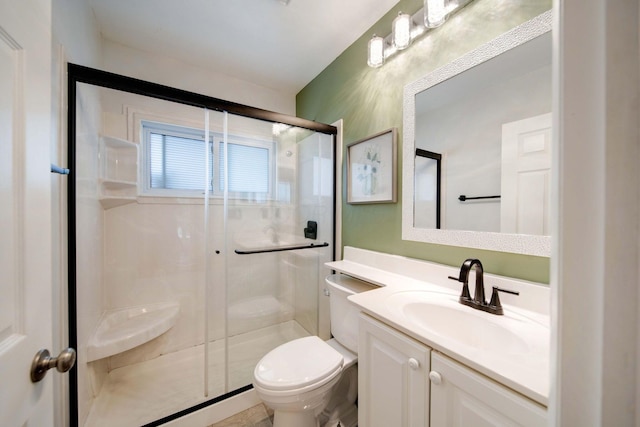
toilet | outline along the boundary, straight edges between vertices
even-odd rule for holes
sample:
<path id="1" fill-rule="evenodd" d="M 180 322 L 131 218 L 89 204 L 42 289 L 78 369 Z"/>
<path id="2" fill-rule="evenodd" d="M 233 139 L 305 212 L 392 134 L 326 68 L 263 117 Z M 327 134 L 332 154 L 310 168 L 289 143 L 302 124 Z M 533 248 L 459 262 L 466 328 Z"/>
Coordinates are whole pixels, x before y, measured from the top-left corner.
<path id="1" fill-rule="evenodd" d="M 347 301 L 347 296 L 373 289 L 373 285 L 342 274 L 332 274 L 325 279 L 329 290 L 329 299 L 332 340 L 324 341 L 316 336 L 304 337 L 282 344 L 265 355 L 258 363 L 254 371 L 253 386 L 259 398 L 269 407 L 274 410 L 274 427 L 334 427 L 339 425 L 343 427 L 353 427 L 357 425 L 357 363 L 358 327 L 358 309 Z"/>

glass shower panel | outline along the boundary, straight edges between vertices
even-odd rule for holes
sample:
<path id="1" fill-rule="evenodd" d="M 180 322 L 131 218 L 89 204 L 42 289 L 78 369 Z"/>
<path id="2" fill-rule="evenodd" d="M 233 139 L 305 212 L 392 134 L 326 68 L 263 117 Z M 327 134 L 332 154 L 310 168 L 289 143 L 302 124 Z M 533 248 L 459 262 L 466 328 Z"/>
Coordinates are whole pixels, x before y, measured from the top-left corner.
<path id="1" fill-rule="evenodd" d="M 207 400 L 205 379 L 207 298 L 205 283 L 217 265 L 208 265 L 206 253 L 210 235 L 205 198 L 211 190 L 213 156 L 211 143 L 207 141 L 207 119 L 210 127 L 221 127 L 216 116 L 206 115 L 203 109 L 120 91 L 78 83 L 76 102 L 76 299 L 78 358 L 78 401 L 80 426 L 140 426 Z"/>
<path id="2" fill-rule="evenodd" d="M 310 221 L 317 222 L 316 243 L 329 242 L 330 246 L 318 250 L 300 251 L 291 254 L 299 257 L 295 270 L 296 274 L 297 321 L 308 330 L 315 324 L 315 334 L 326 340 L 330 338 L 329 315 L 329 299 L 324 293 L 326 286 L 325 277 L 332 272 L 323 264 L 333 260 L 334 246 L 335 196 L 334 167 L 334 136 L 306 130 L 298 129 L 298 157 L 297 161 L 298 191 L 298 201 L 297 206 L 298 216 L 297 229 L 301 229 L 304 235 Z M 310 283 L 315 284 L 314 288 L 317 292 L 314 299 L 307 289 Z"/>
<path id="3" fill-rule="evenodd" d="M 333 243 L 333 137 L 291 126 L 228 114 L 226 138 L 215 144 L 220 171 L 214 178 L 215 190 L 221 192 L 225 207 L 226 317 L 226 333 L 228 360 L 226 378 L 228 392 L 252 383 L 253 368 L 262 356 L 278 345 L 303 336 L 318 335 L 328 339 L 328 328 L 322 328 L 328 321 L 319 319 L 319 305 L 323 303 L 324 278 L 329 271 L 323 264 L 332 259 Z"/>

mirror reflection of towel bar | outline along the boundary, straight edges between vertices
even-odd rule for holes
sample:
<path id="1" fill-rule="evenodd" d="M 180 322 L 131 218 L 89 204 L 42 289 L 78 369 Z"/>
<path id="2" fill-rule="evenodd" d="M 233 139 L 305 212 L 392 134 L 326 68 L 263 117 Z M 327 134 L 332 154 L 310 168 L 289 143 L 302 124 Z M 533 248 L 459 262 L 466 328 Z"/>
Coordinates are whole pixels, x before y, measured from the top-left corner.
<path id="1" fill-rule="evenodd" d="M 252 250 L 242 250 L 236 249 L 234 253 L 241 255 L 264 253 L 295 250 L 316 248 L 329 246 L 330 245 L 326 242 L 319 244 L 313 244 L 297 246 L 287 246 L 268 248 Z"/>
<path id="2" fill-rule="evenodd" d="M 502 197 L 500 195 L 490 196 L 489 196 L 467 197 L 466 195 L 460 195 L 458 198 L 458 200 L 463 202 L 469 200 L 489 199 L 498 199 Z"/>

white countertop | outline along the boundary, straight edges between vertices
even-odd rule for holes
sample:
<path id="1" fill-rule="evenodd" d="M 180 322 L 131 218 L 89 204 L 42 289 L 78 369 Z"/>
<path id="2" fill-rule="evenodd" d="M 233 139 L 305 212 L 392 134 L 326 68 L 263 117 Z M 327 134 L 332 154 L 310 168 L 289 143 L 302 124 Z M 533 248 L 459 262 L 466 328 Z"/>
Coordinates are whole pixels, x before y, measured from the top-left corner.
<path id="1" fill-rule="evenodd" d="M 490 296 L 491 287 L 495 285 L 520 292 L 520 296 L 501 295 L 505 313 L 504 317 L 482 312 L 466 306 L 461 307 L 478 313 L 494 323 L 500 322 L 502 317 L 519 320 L 524 317 L 533 321 L 537 326 L 535 335 L 520 337 L 531 350 L 525 354 L 503 354 L 499 351 L 488 351 L 433 333 L 410 320 L 388 301 L 391 296 L 399 292 L 420 290 L 441 293 L 449 296 L 456 301 L 460 294 L 461 285 L 457 281 L 448 280 L 448 276 L 458 276 L 459 269 L 447 266 L 377 252 L 345 247 L 345 260 L 326 263 L 328 267 L 337 271 L 380 286 L 376 289 L 351 296 L 349 300 L 366 313 L 391 326 L 431 348 L 456 360 L 544 406 L 548 404 L 550 378 L 549 361 L 550 357 L 549 340 L 549 286 L 492 275 L 485 274 L 485 293 Z"/>

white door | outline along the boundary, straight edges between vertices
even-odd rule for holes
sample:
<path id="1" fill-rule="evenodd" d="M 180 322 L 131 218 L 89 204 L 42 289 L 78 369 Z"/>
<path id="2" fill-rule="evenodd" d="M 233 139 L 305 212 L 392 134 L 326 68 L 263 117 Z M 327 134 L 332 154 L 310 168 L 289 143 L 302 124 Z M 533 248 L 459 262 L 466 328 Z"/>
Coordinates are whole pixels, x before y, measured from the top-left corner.
<path id="1" fill-rule="evenodd" d="M 52 375 L 35 384 L 30 381 L 30 366 L 37 351 L 41 348 L 51 349 L 52 338 L 51 219 L 50 187 L 51 101 L 51 2 L 46 0 L 0 0 L 0 341 L 0 425 L 4 427 L 23 426 L 53 426 Z"/>
<path id="2" fill-rule="evenodd" d="M 551 137 L 551 113 L 504 124 L 502 130 L 502 162 L 501 185 L 501 232 L 536 235 L 549 235 L 550 205 Z"/>

